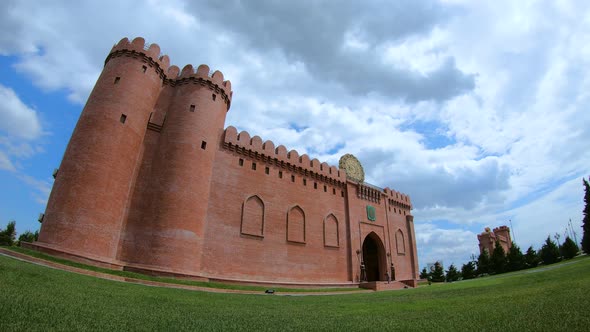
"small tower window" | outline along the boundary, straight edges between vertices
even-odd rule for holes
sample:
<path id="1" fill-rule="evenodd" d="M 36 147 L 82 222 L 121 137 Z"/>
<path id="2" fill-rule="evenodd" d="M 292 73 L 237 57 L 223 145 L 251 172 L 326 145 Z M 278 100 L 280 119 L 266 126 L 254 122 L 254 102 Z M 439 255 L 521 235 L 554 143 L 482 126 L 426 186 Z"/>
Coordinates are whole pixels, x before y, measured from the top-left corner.
<path id="1" fill-rule="evenodd" d="M 269 172 L 269 167 L 265 167 L 265 174 L 267 174 L 268 176 Z"/>
<path id="2" fill-rule="evenodd" d="M 212 100 L 215 101 L 216 99 L 216 94 L 212 94 Z"/>
<path id="3" fill-rule="evenodd" d="M 283 173 L 284 172 L 280 171 L 278 173 L 279 178 L 283 179 L 281 178 L 283 178 Z"/>
<path id="4" fill-rule="evenodd" d="M 120 80 L 120 77 L 116 77 L 114 81 L 114 84 L 118 84 Z"/>
<path id="5" fill-rule="evenodd" d="M 121 114 L 120 121 L 123 125 L 126 121 L 127 116 L 125 114 Z"/>
<path id="6" fill-rule="evenodd" d="M 317 189 L 317 182 L 314 182 L 314 189 Z"/>
<path id="7" fill-rule="evenodd" d="M 324 192 L 327 192 L 327 187 L 328 186 L 324 185 Z"/>
<path id="8" fill-rule="evenodd" d="M 337 189 L 333 188 L 333 195 L 336 195 L 336 190 Z"/>
<path id="9" fill-rule="evenodd" d="M 293 174 L 291 177 L 291 181 L 294 182 L 295 182 L 295 177 Z"/>
<path id="10" fill-rule="evenodd" d="M 240 158 L 239 161 L 239 166 L 243 166 L 244 162 L 244 160 Z"/>
<path id="11" fill-rule="evenodd" d="M 307 182 L 306 179 L 303 179 L 303 184 L 305 187 Z"/>
<path id="12" fill-rule="evenodd" d="M 143 65 L 142 68 L 143 73 L 145 73 L 147 69 L 147 66 Z"/>
<path id="13" fill-rule="evenodd" d="M 253 162 L 252 165 L 252 170 L 256 170 L 256 163 Z"/>
<path id="14" fill-rule="evenodd" d="M 190 105 L 189 111 L 192 112 L 196 111 L 195 110 L 195 105 Z"/>
<path id="15" fill-rule="evenodd" d="M 344 191 L 341 191 L 341 197 L 344 197 Z"/>
<path id="16" fill-rule="evenodd" d="M 207 142 L 206 141 L 202 141 L 201 145 L 201 149 L 205 150 L 206 148 Z"/>

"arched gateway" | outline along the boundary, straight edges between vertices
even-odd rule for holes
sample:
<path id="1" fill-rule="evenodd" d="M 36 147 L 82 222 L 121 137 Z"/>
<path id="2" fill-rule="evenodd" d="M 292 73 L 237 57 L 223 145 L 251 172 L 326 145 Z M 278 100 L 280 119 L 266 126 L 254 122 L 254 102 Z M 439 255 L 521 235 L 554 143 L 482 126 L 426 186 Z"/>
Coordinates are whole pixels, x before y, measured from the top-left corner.
<path id="1" fill-rule="evenodd" d="M 371 231 L 365 238 L 363 242 L 362 249 L 363 261 L 365 268 L 365 281 L 376 281 L 387 280 L 386 275 L 387 269 L 385 249 L 383 243 L 377 234 Z"/>

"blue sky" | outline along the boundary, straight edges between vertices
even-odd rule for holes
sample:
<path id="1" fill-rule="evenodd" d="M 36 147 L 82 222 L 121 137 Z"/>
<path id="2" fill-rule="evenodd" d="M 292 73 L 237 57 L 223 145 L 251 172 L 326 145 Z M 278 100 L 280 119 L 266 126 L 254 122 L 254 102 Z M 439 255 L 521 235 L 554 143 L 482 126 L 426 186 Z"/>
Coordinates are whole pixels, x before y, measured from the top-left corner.
<path id="1" fill-rule="evenodd" d="M 18 232 L 38 229 L 37 215 L 43 211 L 52 185 L 52 170 L 58 167 L 73 128 L 112 45 L 122 38 L 140 36 L 158 44 L 177 66 L 206 64 L 221 71 L 232 83 L 234 95 L 226 123 L 334 165 L 344 153 L 354 153 L 364 165 L 368 181 L 380 187 L 388 186 L 411 195 L 413 201 L 420 266 L 441 258 L 446 263 L 463 264 L 477 249 L 477 232 L 512 222 L 517 241 L 523 250 L 532 245 L 537 249 L 548 234 L 563 233 L 570 217 L 580 237 L 583 197 L 582 177 L 588 177 L 590 128 L 590 12 L 588 3 L 577 1 L 501 1 L 479 2 L 455 0 L 337 2 L 312 1 L 284 2 L 260 1 L 129 1 L 80 2 L 56 1 L 49 3 L 10 0 L 0 3 L 0 168 L 0 227 L 16 219 Z"/>

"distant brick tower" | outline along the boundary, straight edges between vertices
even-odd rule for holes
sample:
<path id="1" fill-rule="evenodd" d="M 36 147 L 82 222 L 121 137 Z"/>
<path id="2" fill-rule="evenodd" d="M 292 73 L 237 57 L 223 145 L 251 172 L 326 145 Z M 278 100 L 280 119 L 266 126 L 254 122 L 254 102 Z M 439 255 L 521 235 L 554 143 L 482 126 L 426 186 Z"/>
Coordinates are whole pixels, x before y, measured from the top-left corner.
<path id="1" fill-rule="evenodd" d="M 506 254 L 512 246 L 512 244 L 509 227 L 504 225 L 493 229 L 493 233 L 488 226 L 481 234 L 478 234 L 478 239 L 479 243 L 480 253 L 482 253 L 485 248 L 491 256 L 495 247 L 496 240 L 498 241 L 503 248 Z"/>

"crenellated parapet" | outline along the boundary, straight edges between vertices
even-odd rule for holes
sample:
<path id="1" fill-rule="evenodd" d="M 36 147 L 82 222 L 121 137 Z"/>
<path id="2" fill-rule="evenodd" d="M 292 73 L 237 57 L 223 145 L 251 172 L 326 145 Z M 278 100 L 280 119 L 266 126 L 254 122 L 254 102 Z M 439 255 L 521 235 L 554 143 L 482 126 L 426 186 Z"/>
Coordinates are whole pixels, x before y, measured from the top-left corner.
<path id="1" fill-rule="evenodd" d="M 413 208 L 412 205 L 411 200 L 409 196 L 400 192 L 393 190 L 389 188 L 385 188 L 383 191 L 387 197 L 389 204 L 401 208 L 410 210 Z"/>
<path id="2" fill-rule="evenodd" d="M 124 56 L 136 58 L 145 63 L 160 76 L 163 85 L 167 85 L 174 86 L 186 84 L 196 84 L 207 87 L 222 98 L 227 106 L 227 111 L 230 108 L 232 95 L 231 83 L 228 79 L 224 81 L 224 76 L 222 72 L 216 69 L 211 75 L 209 66 L 203 64 L 194 69 L 192 65 L 188 64 L 181 70 L 175 65 L 170 66 L 170 61 L 168 55 L 161 55 L 159 45 L 146 43 L 144 38 L 138 37 L 130 41 L 125 37 L 114 46 L 105 61 L 105 65 L 113 58 Z"/>
<path id="3" fill-rule="evenodd" d="M 264 141 L 258 136 L 251 137 L 249 133 L 245 131 L 238 133 L 236 127 L 230 126 L 225 129 L 223 145 L 225 148 L 254 159 L 256 159 L 299 173 L 304 176 L 308 176 L 329 183 L 343 185 L 346 183 L 346 173 L 342 170 L 328 164 L 317 159 L 312 159 L 306 154 L 301 155 L 295 150 L 287 151 L 286 147 L 282 145 L 277 146 L 270 140 Z"/>

